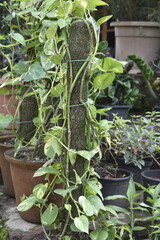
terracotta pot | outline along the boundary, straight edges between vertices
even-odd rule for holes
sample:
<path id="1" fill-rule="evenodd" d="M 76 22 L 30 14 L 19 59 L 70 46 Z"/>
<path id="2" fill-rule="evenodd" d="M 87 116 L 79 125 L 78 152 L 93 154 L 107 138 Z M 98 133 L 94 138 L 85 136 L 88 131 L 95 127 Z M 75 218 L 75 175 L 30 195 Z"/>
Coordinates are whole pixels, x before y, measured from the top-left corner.
<path id="1" fill-rule="evenodd" d="M 0 163 L 2 174 L 3 181 L 4 185 L 4 190 L 7 195 L 11 197 L 13 197 L 15 196 L 14 191 L 14 189 L 11 175 L 10 166 L 8 162 L 6 160 L 4 156 L 4 152 L 8 150 L 13 148 L 14 146 L 11 144 L 6 144 L 4 143 L 8 141 L 7 140 L 11 139 L 16 136 L 12 135 L 9 135 L 7 136 L 0 136 Z"/>
<path id="2" fill-rule="evenodd" d="M 36 177 L 33 178 L 35 171 L 39 168 L 43 166 L 44 162 L 40 161 L 24 161 L 20 159 L 17 159 L 13 157 L 14 151 L 10 150 L 5 152 L 5 156 L 7 161 L 10 163 L 11 172 L 15 191 L 16 202 L 17 206 L 21 201 L 21 198 L 23 195 L 28 196 L 32 193 L 33 188 L 38 184 L 43 183 L 45 183 L 44 176 Z M 40 223 L 40 213 L 38 208 L 34 207 L 32 207 L 32 208 L 24 212 L 19 212 L 20 216 L 25 220 L 29 222 L 36 223 Z M 49 201 L 55 204 L 59 207 L 61 207 L 62 203 L 62 198 L 60 195 L 54 194 L 49 198 Z M 24 152 L 33 151 L 33 148 L 22 148 L 23 153 Z M 56 188 L 62 188 L 64 184 L 59 184 L 54 187 Z"/>
<path id="3" fill-rule="evenodd" d="M 12 116 L 13 115 L 15 114 L 17 101 L 15 96 L 14 93 L 14 88 L 11 86 L 7 86 L 4 88 L 7 88 L 9 90 L 10 94 L 5 96 L 1 94 L 0 95 L 0 113 L 3 113 L 5 115 L 9 114 L 9 112 Z M 12 129 L 12 124 L 10 124 L 5 128 L 8 129 Z M 3 82 L 1 78 L 0 77 L 0 86 Z"/>
<path id="4" fill-rule="evenodd" d="M 140 56 L 146 61 L 149 63 L 157 59 L 160 46 L 160 24 L 157 22 L 127 21 L 118 21 L 116 22 L 112 22 L 111 25 L 115 28 L 116 52 L 116 59 L 125 61 L 127 57 L 129 55 L 136 55 Z M 139 69 L 135 66 L 130 72 L 134 73 L 139 72 Z"/>

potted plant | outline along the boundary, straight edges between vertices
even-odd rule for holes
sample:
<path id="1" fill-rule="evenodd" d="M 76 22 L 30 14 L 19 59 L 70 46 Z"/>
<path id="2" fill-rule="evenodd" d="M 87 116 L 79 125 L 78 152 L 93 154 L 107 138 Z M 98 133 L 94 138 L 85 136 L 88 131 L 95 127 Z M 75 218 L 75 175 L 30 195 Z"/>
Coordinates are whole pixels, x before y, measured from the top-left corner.
<path id="1" fill-rule="evenodd" d="M 122 195 L 126 196 L 129 183 L 130 180 L 132 176 L 132 173 L 128 170 L 124 168 L 119 168 L 118 162 L 115 159 L 114 163 L 114 165 L 112 161 L 108 161 L 108 164 L 106 164 L 106 158 L 102 161 L 95 161 L 94 156 L 91 163 L 97 174 L 94 173 L 96 177 L 98 177 L 100 182 L 102 185 L 102 192 L 104 199 L 109 196 L 114 199 L 107 200 L 104 200 L 104 204 L 108 205 L 115 205 L 120 207 L 127 208 L 129 207 L 128 201 L 127 199 L 123 197 L 118 199 L 113 197 L 115 196 L 113 195 Z M 103 130 L 103 136 L 101 146 L 102 155 L 102 159 L 105 158 L 105 154 L 106 154 L 105 150 L 111 148 L 112 144 L 111 145 L 112 139 L 112 131 L 114 127 L 113 125 L 114 125 L 112 121 L 109 121 L 105 119 L 104 119 L 99 122 L 101 129 L 102 132 Z M 119 125 L 124 125 L 128 120 L 121 119 L 121 121 L 119 121 Z M 117 123 L 119 118 L 120 117 L 117 117 Z"/>
<path id="2" fill-rule="evenodd" d="M 109 1 L 110 6 L 109 11 L 111 10 L 115 21 L 110 24 L 115 28 L 116 48 L 116 59 L 125 60 L 129 54 L 139 55 L 146 61 L 149 63 L 157 59 L 157 55 L 159 48 L 160 31 L 159 18 L 159 14 L 156 9 L 159 9 L 160 2 L 155 0 L 149 1 L 145 0 L 137 1 L 131 1 L 127 2 L 123 0 L 119 1 L 118 0 L 113 2 Z M 137 72 L 139 70 L 136 68 L 132 69 Z M 132 40 L 132 45 L 131 43 Z"/>
<path id="3" fill-rule="evenodd" d="M 129 72 L 133 65 L 130 61 L 124 66 L 124 70 L 123 73 L 121 73 L 117 74 L 113 82 L 105 89 L 103 91 L 97 98 L 96 101 L 96 106 L 100 108 L 112 108 L 106 112 L 107 116 L 105 117 L 109 120 L 113 120 L 113 114 L 117 114 L 125 119 L 129 118 L 128 117 L 129 109 L 134 106 L 140 97 L 140 95 L 138 85 L 138 80 L 129 74 Z"/>
<path id="4" fill-rule="evenodd" d="M 158 111 L 159 99 L 159 77 L 158 79 L 159 74 L 157 70 L 159 67 L 158 63 L 156 64 L 157 61 L 153 62 L 153 70 L 146 61 L 139 56 L 134 55 L 130 55 L 129 54 L 128 59 L 134 62 L 140 71 L 141 74 L 144 82 L 145 82 L 146 86 L 147 89 L 148 87 L 148 92 L 150 99 L 151 97 L 152 103 L 151 107 L 154 107 L 156 111 L 157 109 Z M 156 104 L 156 107 L 153 106 Z"/>
<path id="5" fill-rule="evenodd" d="M 12 150 L 11 158 L 17 154 L 23 154 L 18 150 L 22 143 L 35 146 L 34 151 L 35 160 L 44 159 L 44 165 L 35 172 L 34 176 L 40 177 L 44 175 L 48 183 L 43 182 L 33 187 L 31 196 L 24 196 L 22 203 L 17 207 L 21 211 L 25 211 L 35 206 L 40 209 L 41 223 L 44 225 L 53 225 L 57 221 L 62 209 L 65 215 L 62 232 L 60 238 L 63 239 L 66 230 L 70 232 L 69 226 L 71 225 L 72 235 L 74 231 L 75 239 L 79 239 L 82 234 L 89 234 L 89 222 L 90 216 L 94 215 L 98 216 L 101 210 L 105 210 L 101 200 L 102 195 L 100 190 L 101 186 L 96 178 L 92 177 L 94 170 L 90 168 L 90 160 L 96 154 L 101 152 L 99 146 L 104 133 L 95 117 L 97 112 L 94 106 L 94 102 L 88 98 L 89 67 L 94 62 L 98 44 L 94 45 L 98 40 L 94 26 L 92 21 L 88 22 L 86 14 L 93 10 L 99 5 L 107 5 L 102 1 L 95 2 L 89 1 L 80 2 L 74 1 L 41 1 L 27 2 L 25 0 L 18 2 L 14 2 L 15 14 L 19 19 L 17 27 L 14 28 L 14 32 L 11 36 L 13 42 L 12 46 L 21 44 L 25 54 L 30 53 L 30 58 L 13 65 L 10 74 L 14 77 L 9 82 L 12 84 L 19 82 L 24 83 L 25 92 L 22 96 L 22 101 L 32 96 L 36 96 L 38 107 L 38 117 L 32 118 L 32 122 L 36 127 L 34 134 L 29 141 L 25 141 L 25 135 L 17 140 L 15 155 Z M 117 71 L 121 72 L 122 67 L 120 63 L 112 59 L 105 59 L 109 67 L 97 64 L 97 68 L 101 68 L 102 74 L 93 80 L 93 90 L 99 92 L 104 84 L 110 84 L 113 80 Z M 57 194 L 61 196 L 65 202 L 60 209 L 54 202 L 48 204 L 50 194 L 53 195 Z M 64 189 L 54 189 L 55 184 L 63 181 Z M 90 208 L 94 210 L 89 214 L 84 204 L 89 202 Z M 98 26 L 109 18 L 105 17 L 97 21 Z M 92 238 L 96 236 L 96 232 L 92 232 Z M 108 234 L 108 229 L 105 227 L 105 233 Z M 29 176 L 28 180 L 32 180 Z M 16 201 L 19 203 L 20 199 Z M 97 203 L 95 207 L 95 200 Z"/>
<path id="6" fill-rule="evenodd" d="M 5 151 L 10 149 L 14 147 L 14 135 L 12 134 L 13 135 L 9 134 L 11 135 L 4 135 L 0 136 L 0 164 L 2 176 L 4 186 L 4 190 L 7 195 L 11 197 L 14 197 L 14 189 L 12 180 L 11 176 L 10 167 L 8 163 L 5 159 L 4 154 Z M 6 127 L 10 124 L 13 119 L 13 116 L 10 114 L 5 115 L 1 113 L 0 114 L 0 131 L 3 131 L 5 127 Z"/>
<path id="7" fill-rule="evenodd" d="M 16 88 L 10 85 L 0 89 L 0 113 L 2 113 L 5 115 L 9 114 L 14 115 L 17 103 L 16 98 L 14 93 L 15 89 Z M 8 14 L 7 10 L 4 7 L 2 3 L 0 6 L 0 28 L 1 44 L 7 43 L 7 38 L 3 38 L 3 36 L 5 36 L 9 34 L 9 26 L 7 26 L 6 22 L 10 21 L 8 17 L 7 19 Z M 0 48 L 0 84 L 1 86 L 4 82 L 4 80 L 2 77 L 3 73 L 4 73 L 6 68 L 10 66 L 9 65 L 6 59 L 11 52 L 10 49 L 6 49 Z M 7 130 L 8 129 L 11 129 L 12 127 L 11 123 L 10 125 L 6 125 Z M 6 1 L 6 3 L 8 2 L 10 1 Z"/>
<path id="8" fill-rule="evenodd" d="M 134 180 L 137 182 L 142 183 L 141 174 L 142 171 L 151 167 L 153 159 L 157 162 L 155 158 L 156 147 L 159 143 L 159 138 L 158 133 L 156 127 L 156 122 L 152 113 L 142 117 L 136 115 L 130 122 L 128 119 L 128 124 L 119 125 L 119 123 L 121 120 L 116 117 L 115 122 L 115 128 L 113 134 L 112 145 L 111 143 L 113 149 L 119 166 L 127 169 L 134 173 Z"/>
<path id="9" fill-rule="evenodd" d="M 142 173 L 143 185 L 145 188 L 149 188 L 152 189 L 151 191 L 145 191 L 144 194 L 144 202 L 149 205 L 152 205 L 151 195 L 153 188 L 152 190 L 153 186 L 156 186 L 158 190 L 159 188 L 158 186 L 160 182 L 160 169 L 151 169 L 149 170 L 143 171 Z M 156 197 L 159 193 L 158 191 L 156 196 L 156 194 L 152 196 Z"/>
<path id="10" fill-rule="evenodd" d="M 129 186 L 129 182 L 132 176 L 132 174 L 129 170 L 125 169 L 122 169 L 114 167 L 106 166 L 106 164 L 99 164 L 96 166 L 94 166 L 96 170 L 99 175 L 99 180 L 102 185 L 102 192 L 104 199 L 107 197 L 113 197 L 113 199 L 108 200 L 104 200 L 104 204 L 107 205 L 113 205 L 124 208 L 128 208 L 129 207 L 129 203 L 127 199 L 123 198 L 118 198 L 120 199 L 115 198 L 114 200 L 114 195 L 121 195 L 126 196 L 128 187 Z"/>

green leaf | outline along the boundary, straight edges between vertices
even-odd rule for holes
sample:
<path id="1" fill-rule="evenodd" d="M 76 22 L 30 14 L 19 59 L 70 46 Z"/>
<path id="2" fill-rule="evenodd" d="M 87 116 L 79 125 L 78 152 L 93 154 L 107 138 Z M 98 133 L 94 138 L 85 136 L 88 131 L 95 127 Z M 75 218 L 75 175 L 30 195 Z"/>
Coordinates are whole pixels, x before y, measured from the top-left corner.
<path id="1" fill-rule="evenodd" d="M 42 53 L 40 56 L 41 63 L 43 68 L 46 70 L 48 70 L 54 67 L 54 64 L 55 66 L 53 59 L 52 61 L 51 57 L 47 56 L 46 54 Z"/>
<path id="2" fill-rule="evenodd" d="M 115 77 L 115 74 L 113 73 L 107 73 L 103 74 L 96 76 L 94 80 L 93 81 L 93 85 L 95 89 L 100 89 L 102 90 L 108 87 L 113 81 Z"/>
<path id="3" fill-rule="evenodd" d="M 83 8 L 87 8 L 87 1 L 85 0 L 75 0 L 75 2 L 76 2 L 82 6 Z"/>
<path id="4" fill-rule="evenodd" d="M 80 196 L 78 200 L 79 203 L 83 209 L 84 213 L 88 216 L 90 216 L 94 215 L 95 212 L 92 205 L 89 200 L 84 197 L 85 196 Z"/>
<path id="5" fill-rule="evenodd" d="M 29 68 L 26 74 L 23 75 L 22 78 L 24 82 L 27 82 L 35 80 L 43 79 L 46 75 L 40 63 L 38 62 L 36 62 L 32 64 Z"/>
<path id="6" fill-rule="evenodd" d="M 27 63 L 29 62 L 20 62 L 16 64 L 15 64 L 13 68 L 14 71 L 18 74 L 22 74 L 26 72 L 27 72 L 28 68 Z"/>
<path id="7" fill-rule="evenodd" d="M 74 165 L 75 161 L 76 163 L 76 159 L 77 153 L 73 150 L 72 149 L 68 152 L 69 156 L 69 159 L 71 164 Z"/>
<path id="8" fill-rule="evenodd" d="M 15 157 L 21 148 L 22 146 L 22 141 L 18 139 L 16 139 L 14 146 L 14 157 Z"/>
<path id="9" fill-rule="evenodd" d="M 110 207 L 117 212 L 126 213 L 126 214 L 130 214 L 128 210 L 124 208 L 118 207 L 120 206 L 107 205 L 107 207 Z M 106 206 L 105 207 L 106 209 Z"/>
<path id="10" fill-rule="evenodd" d="M 127 196 L 130 203 L 132 206 L 134 204 L 134 200 L 136 192 L 135 185 L 133 178 L 131 178 L 129 182 L 128 190 L 127 191 Z"/>
<path id="11" fill-rule="evenodd" d="M 99 230 L 95 230 L 90 233 L 90 238 L 93 240 L 107 240 L 108 236 L 108 233 L 106 229 L 101 229 Z"/>
<path id="12" fill-rule="evenodd" d="M 158 199 L 160 204 L 160 198 L 159 200 L 160 192 L 160 184 L 159 184 L 154 188 L 153 195 L 154 200 L 158 201 Z"/>
<path id="13" fill-rule="evenodd" d="M 44 152 L 46 156 L 52 159 L 54 159 L 54 158 L 57 153 L 58 157 L 60 155 L 62 150 L 62 146 L 55 137 L 49 136 L 51 137 L 46 137 L 45 140 Z"/>
<path id="14" fill-rule="evenodd" d="M 109 57 L 108 57 L 104 59 L 100 61 L 100 62 L 102 69 L 106 71 L 106 72 L 119 73 L 123 73 L 123 66 L 121 62 L 116 60 L 116 59 Z"/>
<path id="15" fill-rule="evenodd" d="M 106 211 L 105 208 L 105 207 L 102 202 L 100 198 L 96 195 L 92 194 L 91 194 L 87 196 L 87 199 L 93 207 L 94 211 L 94 214 L 97 215 L 99 211 L 99 210 L 103 210 Z"/>
<path id="16" fill-rule="evenodd" d="M 0 36 L 0 40 L 5 40 L 5 39 L 1 34 Z"/>
<path id="17" fill-rule="evenodd" d="M 36 198 L 35 196 L 31 196 L 29 197 L 20 203 L 17 208 L 19 212 L 20 210 L 21 212 L 29 210 L 35 203 L 37 199 Z"/>
<path id="18" fill-rule="evenodd" d="M 71 240 L 71 237 L 69 236 L 64 236 L 64 240 Z"/>
<path id="19" fill-rule="evenodd" d="M 46 28 L 44 27 L 42 27 L 39 34 L 39 40 L 41 43 L 45 43 L 46 39 Z"/>
<path id="20" fill-rule="evenodd" d="M 57 217 L 58 213 L 58 208 L 57 206 L 52 204 L 51 202 L 45 211 L 41 216 L 41 221 L 42 225 L 50 225 L 54 223 Z"/>
<path id="21" fill-rule="evenodd" d="M 8 126 L 12 121 L 13 120 L 13 116 L 10 114 L 5 115 L 1 113 L 0 114 L 0 130 L 4 130 L 4 128 Z"/>
<path id="22" fill-rule="evenodd" d="M 113 108 L 101 108 L 103 109 L 98 109 L 96 112 L 99 114 L 107 116 L 107 111 L 111 110 Z M 106 126 L 106 121 L 105 124 Z"/>
<path id="23" fill-rule="evenodd" d="M 91 116 L 92 114 L 93 118 L 96 118 L 97 110 L 95 106 L 91 104 L 89 105 Z"/>
<path id="24" fill-rule="evenodd" d="M 73 222 L 70 226 L 71 230 L 74 232 L 81 232 L 75 225 Z"/>
<path id="25" fill-rule="evenodd" d="M 67 211 L 70 212 L 71 212 L 72 206 L 69 204 L 65 204 L 64 206 Z"/>
<path id="26" fill-rule="evenodd" d="M 87 4 L 86 0 L 77 0 L 73 1 L 75 2 L 75 9 L 73 11 L 73 16 L 79 17 L 83 18 L 84 16 L 85 10 L 87 6 Z"/>
<path id="27" fill-rule="evenodd" d="M 55 23 L 51 20 L 43 20 L 42 23 L 43 27 L 47 28 L 53 25 Z"/>
<path id="28" fill-rule="evenodd" d="M 43 1 L 43 6 L 46 12 L 49 8 L 50 10 L 50 7 L 55 6 L 56 6 L 57 2 L 57 0 L 46 0 L 48 1 Z"/>
<path id="29" fill-rule="evenodd" d="M 81 184 L 82 184 L 82 179 L 81 178 L 77 173 L 75 169 L 73 169 L 74 173 L 75 173 L 76 185 Z"/>
<path id="30" fill-rule="evenodd" d="M 104 198 L 105 200 L 109 200 L 122 199 L 127 199 L 127 197 L 123 195 L 112 195 L 114 196 L 109 196 Z"/>
<path id="31" fill-rule="evenodd" d="M 26 43 L 24 38 L 21 34 L 17 33 L 13 33 L 15 34 L 11 34 L 11 37 L 19 43 L 23 45 L 24 46 L 26 46 Z"/>
<path id="32" fill-rule="evenodd" d="M 71 23 L 71 19 L 64 19 L 60 18 L 62 19 L 58 19 L 58 24 L 60 28 L 61 29 L 67 26 Z"/>
<path id="33" fill-rule="evenodd" d="M 99 152 L 99 147 L 96 147 L 96 148 L 90 151 L 80 150 L 82 151 L 77 151 L 77 154 L 86 159 L 89 161 L 91 160 L 91 157 L 92 159 L 94 155 L 98 152 Z"/>
<path id="34" fill-rule="evenodd" d="M 146 227 L 136 226 L 132 229 L 135 231 L 140 231 L 146 229 Z"/>
<path id="35" fill-rule="evenodd" d="M 50 174 L 59 175 L 60 173 L 57 169 L 51 166 L 49 167 L 42 167 L 37 170 L 34 174 L 33 177 L 36 177 L 41 176 L 46 174 Z"/>
<path id="36" fill-rule="evenodd" d="M 114 225 L 110 225 L 110 227 L 109 225 L 107 229 L 108 235 L 108 236 L 107 240 L 115 240 L 116 236 L 117 229 L 116 229 Z"/>
<path id="37" fill-rule="evenodd" d="M 55 189 L 54 191 L 55 193 L 60 195 L 64 197 L 69 193 L 73 191 L 79 187 L 77 186 L 71 186 L 66 189 Z"/>
<path id="38" fill-rule="evenodd" d="M 116 212 L 112 207 L 107 205 L 108 206 L 105 206 L 106 211 L 110 213 L 118 218 L 118 216 Z"/>
<path id="39" fill-rule="evenodd" d="M 33 193 L 36 197 L 38 199 L 42 199 L 44 196 L 47 190 L 48 184 L 48 183 L 44 184 L 38 184 L 34 187 L 33 192 Z"/>
<path id="40" fill-rule="evenodd" d="M 78 200 L 79 202 L 79 203 L 83 209 L 84 212 L 87 216 L 98 215 L 100 209 L 105 211 L 105 208 L 102 202 L 98 196 L 96 195 L 89 195 L 87 198 L 83 196 L 80 196 Z"/>
<path id="41" fill-rule="evenodd" d="M 127 58 L 135 62 L 135 63 L 142 73 L 144 77 L 147 81 L 151 81 L 152 80 L 154 75 L 154 71 L 151 68 L 147 63 L 147 62 L 143 60 L 140 56 L 133 55 L 129 55 Z"/>
<path id="42" fill-rule="evenodd" d="M 108 15 L 110 16 L 105 16 L 99 19 L 96 23 L 98 26 L 109 20 L 112 16 L 113 15 Z"/>
<path id="43" fill-rule="evenodd" d="M 53 24 L 47 29 L 46 34 L 47 38 L 50 39 L 55 39 L 55 34 L 56 36 L 58 26 L 55 24 Z"/>
<path id="44" fill-rule="evenodd" d="M 103 1 L 99 0 L 93 0 L 95 1 L 91 0 L 87 0 L 88 3 L 87 8 L 89 11 L 93 10 L 98 6 L 102 6 L 107 5 L 107 3 Z"/>
<path id="45" fill-rule="evenodd" d="M 59 54 L 53 56 L 52 58 L 55 64 L 60 64 L 64 57 L 65 53 L 66 52 L 63 52 Z"/>
<path id="46" fill-rule="evenodd" d="M 17 13 L 18 16 L 25 15 L 25 14 L 30 13 L 36 9 L 33 7 L 32 8 L 28 8 L 24 10 Z"/>
<path id="47" fill-rule="evenodd" d="M 55 17 L 57 17 L 59 19 L 64 19 L 68 18 L 69 15 L 72 14 L 73 8 L 73 2 L 71 1 L 64 1 L 63 3 L 63 7 L 59 5 L 57 7 L 56 11 L 54 13 Z"/>
<path id="48" fill-rule="evenodd" d="M 76 227 L 77 228 L 81 231 L 87 233 L 88 235 L 89 229 L 89 223 L 88 218 L 84 215 L 82 215 L 79 217 L 74 218 L 74 223 Z"/>
<path id="49" fill-rule="evenodd" d="M 60 94 L 62 94 L 64 90 L 64 86 L 60 83 L 59 83 L 51 89 L 51 93 L 52 97 L 58 97 L 62 95 Z"/>
<path id="50" fill-rule="evenodd" d="M 6 96 L 10 94 L 10 92 L 8 88 L 0 88 L 0 95 Z"/>
<path id="51" fill-rule="evenodd" d="M 87 183 L 92 190 L 96 193 L 103 199 L 103 198 L 102 194 L 100 190 L 102 186 L 101 185 L 97 179 L 92 179 L 88 181 L 87 182 Z"/>
<path id="52" fill-rule="evenodd" d="M 50 56 L 54 55 L 55 51 L 54 40 L 52 39 L 48 39 L 45 43 L 44 48 L 44 52 L 45 54 Z"/>

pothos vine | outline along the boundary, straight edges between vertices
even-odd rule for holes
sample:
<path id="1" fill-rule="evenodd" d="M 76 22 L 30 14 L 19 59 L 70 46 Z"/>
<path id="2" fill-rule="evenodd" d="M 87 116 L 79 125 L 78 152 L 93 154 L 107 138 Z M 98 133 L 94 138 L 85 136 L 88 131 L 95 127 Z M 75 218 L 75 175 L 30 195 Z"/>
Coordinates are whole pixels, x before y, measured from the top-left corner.
<path id="1" fill-rule="evenodd" d="M 90 239 L 96 239 L 97 234 L 101 233 L 107 235 L 110 230 L 114 228 L 114 224 L 109 224 L 105 221 L 103 221 L 101 230 L 96 230 L 95 220 L 101 221 L 108 214 L 102 202 L 103 197 L 101 191 L 101 186 L 97 178 L 97 174 L 90 164 L 91 159 L 97 154 L 97 159 L 101 157 L 100 145 L 102 137 L 109 138 L 107 123 L 103 121 L 97 122 L 96 117 L 97 110 L 94 105 L 94 99 L 83 99 L 85 78 L 89 70 L 89 79 L 92 89 L 95 93 L 105 88 L 114 80 L 115 74 L 122 72 L 122 64 L 111 58 L 104 58 L 103 60 L 96 58 L 99 40 L 99 33 L 97 33 L 93 22 L 89 20 L 92 11 L 98 6 L 106 5 L 105 1 L 97 0 L 94 1 L 90 0 L 44 0 L 33 0 L 27 1 L 23 0 L 19 1 L 11 1 L 13 5 L 7 5 L 3 3 L 17 25 L 13 26 L 11 21 L 9 22 L 11 31 L 7 38 L 11 43 L 7 45 L 0 45 L 2 49 L 21 45 L 24 52 L 27 57 L 23 62 L 22 58 L 16 65 L 12 56 L 12 60 L 7 56 L 9 67 L 7 73 L 2 77 L 8 80 L 2 86 L 20 83 L 27 85 L 31 90 L 26 92 L 21 99 L 17 111 L 17 113 L 22 100 L 32 95 L 36 97 L 38 104 L 38 117 L 33 119 L 36 129 L 35 134 L 26 145 L 34 145 L 39 144 L 38 137 L 44 136 L 44 152 L 48 160 L 43 167 L 37 170 L 34 177 L 44 175 L 48 183 L 36 185 L 31 195 L 26 197 L 18 207 L 18 211 L 26 211 L 34 205 L 40 208 L 42 226 L 48 225 L 56 227 L 61 211 L 67 211 L 66 222 L 58 239 L 70 240 L 72 236 L 66 235 L 69 230 L 68 224 L 71 224 L 71 231 L 76 232 L 89 234 L 89 222 L 92 221 L 94 230 L 90 232 Z M 72 149 L 71 142 L 71 107 L 78 107 L 71 104 L 71 97 L 79 77 L 81 81 L 79 92 L 79 106 L 85 109 L 86 114 L 84 135 L 86 139 L 85 149 Z M 79 22 L 84 24 L 88 32 L 88 40 L 91 44 L 88 56 L 84 59 L 72 59 L 69 47 L 70 28 L 74 22 Z M 62 196 L 64 201 L 60 209 L 53 203 L 47 204 L 48 196 L 54 192 Z M 76 172 L 79 170 L 74 167 L 78 157 L 84 160 L 84 168 L 81 175 Z M 75 76 L 72 68 L 75 61 L 82 63 Z M 111 16 L 105 16 L 97 21 L 97 25 L 104 23 Z M 56 183 L 64 182 L 64 189 L 54 189 Z M 19 149 L 24 139 L 18 139 L 16 153 Z M 79 187 L 81 188 L 80 195 L 75 197 L 75 193 Z M 98 68 L 99 72 L 95 79 L 93 77 Z M 46 104 L 48 98 L 51 98 L 51 104 Z M 93 46 L 93 38 L 95 38 L 96 44 Z M 50 239 L 46 232 L 44 228 L 47 239 Z M 52 181 L 49 177 L 54 174 Z M 54 108 L 53 100 L 56 104 Z M 70 176 L 72 166 L 72 176 Z M 28 52 L 32 55 L 27 56 Z M 74 179 L 70 178 L 74 175 Z"/>

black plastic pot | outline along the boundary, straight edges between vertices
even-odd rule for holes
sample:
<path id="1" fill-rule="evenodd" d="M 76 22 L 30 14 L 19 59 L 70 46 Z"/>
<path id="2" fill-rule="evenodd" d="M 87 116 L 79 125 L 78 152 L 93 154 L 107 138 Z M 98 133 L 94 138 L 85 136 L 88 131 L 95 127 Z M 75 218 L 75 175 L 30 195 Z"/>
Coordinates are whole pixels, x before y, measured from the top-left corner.
<path id="1" fill-rule="evenodd" d="M 151 167 L 151 169 L 160 169 L 160 164 L 159 166 L 160 162 L 160 153 L 155 153 L 155 155 L 156 161 L 153 161 L 153 163 Z M 159 163 L 159 164 L 158 165 L 158 163 Z"/>
<path id="2" fill-rule="evenodd" d="M 1 169 L 0 170 L 0 185 L 3 185 L 3 181 Z"/>
<path id="3" fill-rule="evenodd" d="M 113 118 L 113 114 L 116 114 L 124 119 L 127 119 L 128 118 L 129 110 L 132 106 L 130 105 L 118 105 L 108 106 L 97 104 L 96 105 L 97 109 L 108 108 L 112 108 L 108 111 L 106 111 L 107 116 L 103 116 L 103 114 L 101 118 L 104 119 L 108 119 L 106 120 L 112 121 L 114 117 Z"/>
<path id="4" fill-rule="evenodd" d="M 142 169 L 141 169 L 133 164 L 134 163 L 127 164 L 125 163 L 123 158 L 119 158 L 118 161 L 118 163 L 119 167 L 124 169 L 128 170 L 133 173 L 133 177 L 134 181 L 138 183 L 143 184 L 141 173 L 146 170 L 149 170 L 151 167 L 153 163 L 153 160 L 150 158 L 146 158 L 145 161 L 145 166 L 142 166 Z"/>
<path id="5" fill-rule="evenodd" d="M 150 169 L 152 170 L 147 170 L 142 172 L 143 184 L 146 188 L 148 186 L 151 185 L 149 186 L 158 185 L 160 182 L 160 169 Z"/>
<path id="6" fill-rule="evenodd" d="M 104 198 L 108 196 L 119 195 L 123 195 L 127 196 L 126 195 L 129 183 L 130 177 L 131 179 L 132 173 L 129 171 L 124 169 L 120 169 L 118 170 L 121 175 L 125 175 L 125 177 L 113 178 L 100 178 L 100 180 L 99 180 L 102 185 L 102 193 Z M 127 208 L 129 207 L 129 204 L 127 199 L 118 199 L 114 200 L 104 200 L 104 204 L 109 205 L 115 205 L 120 207 Z"/>
<path id="7" fill-rule="evenodd" d="M 155 110 L 160 112 L 160 105 L 155 105 L 154 107 L 154 111 Z"/>
<path id="8" fill-rule="evenodd" d="M 143 185 L 146 189 L 149 186 L 154 186 L 155 184 L 155 186 L 159 184 L 160 182 L 160 169 L 153 169 L 149 170 L 143 171 L 141 175 L 142 175 L 143 183 Z M 148 204 L 148 202 L 146 200 L 149 195 L 145 192 L 144 195 L 144 202 Z"/>

